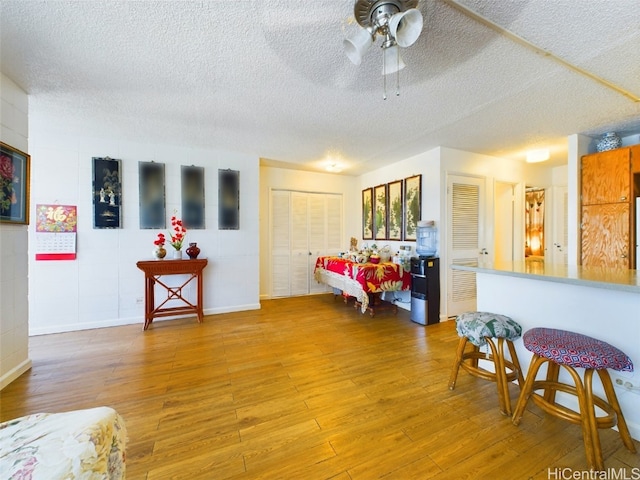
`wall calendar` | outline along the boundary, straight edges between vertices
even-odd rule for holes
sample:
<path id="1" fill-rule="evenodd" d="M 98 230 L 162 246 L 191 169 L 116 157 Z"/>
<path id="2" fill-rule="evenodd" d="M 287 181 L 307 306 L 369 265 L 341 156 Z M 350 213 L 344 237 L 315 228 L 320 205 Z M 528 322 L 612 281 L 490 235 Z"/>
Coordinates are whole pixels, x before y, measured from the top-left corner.
<path id="1" fill-rule="evenodd" d="M 54 205 L 40 204 L 36 206 L 35 260 L 74 260 L 76 256 L 77 212 L 77 206 L 61 205 Z"/>

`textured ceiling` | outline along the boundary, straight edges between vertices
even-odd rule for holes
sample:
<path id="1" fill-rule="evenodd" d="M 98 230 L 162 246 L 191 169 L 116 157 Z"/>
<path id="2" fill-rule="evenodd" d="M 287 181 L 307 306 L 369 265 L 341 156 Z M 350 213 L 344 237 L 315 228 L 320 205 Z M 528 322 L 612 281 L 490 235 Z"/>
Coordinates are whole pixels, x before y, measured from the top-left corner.
<path id="1" fill-rule="evenodd" d="M 30 94 L 30 107 L 55 122 L 80 134 L 97 132 L 143 142 L 172 143 L 243 152 L 276 162 L 292 163 L 303 169 L 320 169 L 329 154 L 347 165 L 344 174 L 360 174 L 442 145 L 522 161 L 525 149 L 550 147 L 556 163 L 566 161 L 566 136 L 577 132 L 595 137 L 612 130 L 624 134 L 640 133 L 640 103 L 584 74 L 593 74 L 640 98 L 640 11 L 637 0 L 458 0 L 462 5 L 493 22 L 502 33 L 457 8 L 453 0 L 423 0 L 418 3 L 426 24 L 416 44 L 401 51 L 407 67 L 400 72 L 400 97 L 395 96 L 395 75 L 387 76 L 388 99 L 384 101 L 379 40 L 356 67 L 343 54 L 342 40 L 355 31 L 352 0 L 60 1 L 0 1 L 1 70 Z M 584 71 L 579 72 L 514 40 L 512 33 Z"/>

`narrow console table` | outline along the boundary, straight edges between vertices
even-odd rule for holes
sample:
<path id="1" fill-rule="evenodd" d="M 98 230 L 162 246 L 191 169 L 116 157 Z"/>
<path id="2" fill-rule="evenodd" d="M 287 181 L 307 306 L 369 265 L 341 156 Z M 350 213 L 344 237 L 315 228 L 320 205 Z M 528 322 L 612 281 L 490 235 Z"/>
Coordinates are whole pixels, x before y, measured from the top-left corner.
<path id="1" fill-rule="evenodd" d="M 188 259 L 186 260 L 160 260 L 140 261 L 135 265 L 145 273 L 145 319 L 144 330 L 148 329 L 154 318 L 159 317 L 172 316 L 192 313 L 197 315 L 199 324 L 203 322 L 203 287 L 202 272 L 208 263 L 208 259 Z M 197 297 L 195 305 L 184 297 L 181 291 L 195 278 L 197 285 Z M 179 275 L 189 275 L 188 279 L 178 286 L 170 286 L 159 279 L 164 275 Z M 155 284 L 165 289 L 168 297 L 156 307 L 155 300 Z M 171 300 L 178 300 L 185 304 L 175 307 L 164 307 Z"/>

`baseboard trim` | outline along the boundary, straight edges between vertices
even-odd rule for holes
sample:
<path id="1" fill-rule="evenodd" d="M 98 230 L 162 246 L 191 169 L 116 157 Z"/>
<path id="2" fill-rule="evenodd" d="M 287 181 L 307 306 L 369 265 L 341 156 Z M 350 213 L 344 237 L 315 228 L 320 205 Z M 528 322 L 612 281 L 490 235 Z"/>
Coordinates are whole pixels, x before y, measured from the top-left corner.
<path id="1" fill-rule="evenodd" d="M 24 373 L 32 368 L 32 360 L 28 358 L 22 362 L 1 377 L 0 378 L 0 390 L 4 389 L 7 386 L 19 377 Z"/>
<path id="2" fill-rule="evenodd" d="M 136 324 L 140 325 L 141 331 L 144 324 L 144 317 L 140 316 L 138 317 L 132 317 L 122 318 L 77 324 L 50 325 L 46 327 L 34 328 L 30 328 L 29 332 L 29 336 L 34 336 L 94 329 Z M 204 316 L 224 313 L 228 313 L 253 310 L 257 310 L 261 308 L 260 302 L 253 304 L 249 304 L 227 307 L 204 309 Z M 168 321 L 183 318 L 193 317 L 193 315 L 176 315 L 178 316 L 155 318 L 154 323 L 161 321 Z"/>

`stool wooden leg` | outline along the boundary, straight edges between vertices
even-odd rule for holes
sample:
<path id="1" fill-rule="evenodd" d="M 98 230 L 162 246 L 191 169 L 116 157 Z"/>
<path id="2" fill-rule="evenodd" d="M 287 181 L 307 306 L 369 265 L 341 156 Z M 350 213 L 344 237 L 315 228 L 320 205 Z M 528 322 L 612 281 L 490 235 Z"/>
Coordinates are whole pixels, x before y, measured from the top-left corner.
<path id="1" fill-rule="evenodd" d="M 615 393 L 615 391 L 607 369 L 602 369 L 597 371 L 603 385 L 607 400 L 617 415 L 618 430 L 625 446 L 631 453 L 636 453 L 636 449 L 633 441 L 631 437 L 624 417 Z"/>
<path id="2" fill-rule="evenodd" d="M 573 377 L 577 393 L 579 405 L 582 429 L 586 455 L 588 465 L 590 469 L 598 471 L 603 470 L 604 468 L 596 418 L 592 385 L 593 369 L 586 369 L 584 375 L 584 386 L 579 375 L 573 368 L 565 365 L 566 369 Z"/>
<path id="3" fill-rule="evenodd" d="M 523 386 L 515 409 L 512 418 L 512 423 L 517 426 L 520 422 L 529 399 L 533 391 L 533 387 L 538 371 L 541 365 L 548 360 L 535 354 L 533 354 L 526 379 Z"/>
<path id="4" fill-rule="evenodd" d="M 497 388 L 501 413 L 505 415 L 511 415 L 511 408 L 506 375 L 506 368 L 504 362 L 504 338 L 498 338 L 498 346 L 495 345 L 492 339 L 488 338 L 487 342 L 492 352 L 494 362 Z"/>
<path id="5" fill-rule="evenodd" d="M 515 348 L 512 341 L 506 340 L 512 363 L 516 366 L 517 370 L 517 374 L 518 388 L 521 390 L 524 383 L 524 379 L 522 373 L 522 369 L 519 362 Z"/>
<path id="6" fill-rule="evenodd" d="M 456 353 L 456 356 L 451 373 L 449 383 L 449 390 L 454 390 L 457 379 L 458 372 L 462 361 L 467 341 L 467 337 L 460 337 Z"/>
<path id="7" fill-rule="evenodd" d="M 560 366 L 556 363 L 552 361 L 548 361 L 547 369 L 546 382 L 553 383 L 558 381 Z M 555 403 L 556 390 L 552 389 L 546 389 L 543 396 L 546 401 L 551 404 Z"/>

